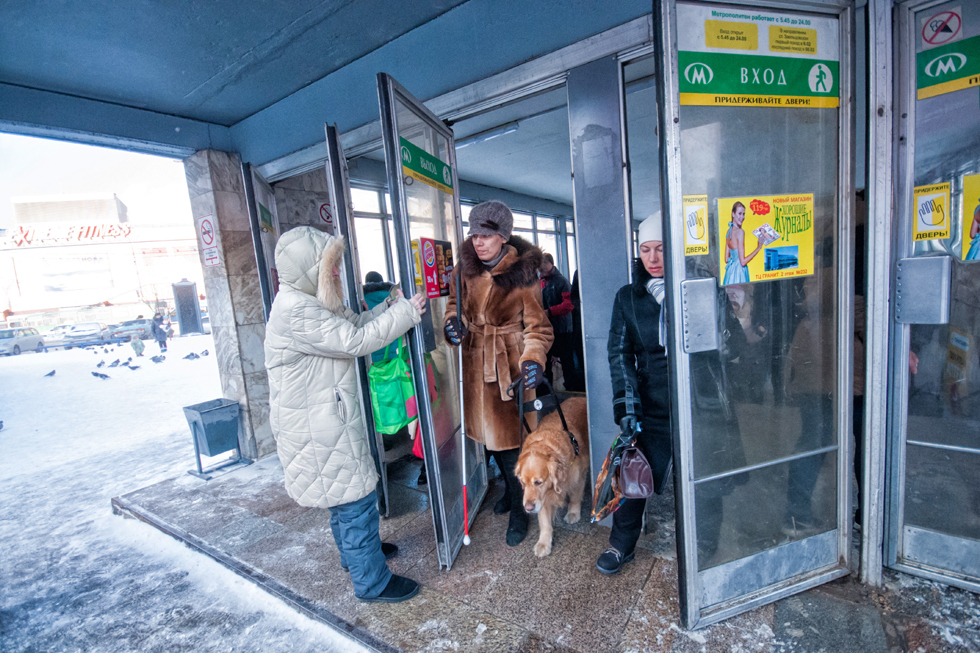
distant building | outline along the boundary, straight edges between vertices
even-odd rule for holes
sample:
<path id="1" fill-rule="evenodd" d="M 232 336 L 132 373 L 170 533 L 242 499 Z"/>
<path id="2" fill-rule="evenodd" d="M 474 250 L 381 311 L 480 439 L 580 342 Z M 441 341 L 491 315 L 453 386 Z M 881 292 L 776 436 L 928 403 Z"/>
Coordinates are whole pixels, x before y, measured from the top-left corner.
<path id="1" fill-rule="evenodd" d="M 171 284 L 184 278 L 197 282 L 201 293 L 204 287 L 193 224 L 145 225 L 130 223 L 125 205 L 113 194 L 13 198 L 14 225 L 0 233 L 0 307 L 6 322 L 13 325 L 52 326 L 57 324 L 88 320 L 115 322 L 150 313 L 173 304 Z"/>

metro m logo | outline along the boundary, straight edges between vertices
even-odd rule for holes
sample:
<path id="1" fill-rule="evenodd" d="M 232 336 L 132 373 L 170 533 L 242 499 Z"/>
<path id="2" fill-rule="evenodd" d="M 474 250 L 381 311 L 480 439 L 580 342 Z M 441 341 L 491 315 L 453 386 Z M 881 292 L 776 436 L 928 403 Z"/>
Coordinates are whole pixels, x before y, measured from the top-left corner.
<path id="1" fill-rule="evenodd" d="M 697 62 L 687 65 L 684 71 L 685 79 L 691 84 L 700 84 L 705 85 L 710 83 L 713 78 L 713 70 L 707 64 Z"/>
<path id="2" fill-rule="evenodd" d="M 967 57 L 960 53 L 948 53 L 935 58 L 926 65 L 925 72 L 929 77 L 937 77 L 951 72 L 955 72 L 961 69 L 966 65 Z"/>

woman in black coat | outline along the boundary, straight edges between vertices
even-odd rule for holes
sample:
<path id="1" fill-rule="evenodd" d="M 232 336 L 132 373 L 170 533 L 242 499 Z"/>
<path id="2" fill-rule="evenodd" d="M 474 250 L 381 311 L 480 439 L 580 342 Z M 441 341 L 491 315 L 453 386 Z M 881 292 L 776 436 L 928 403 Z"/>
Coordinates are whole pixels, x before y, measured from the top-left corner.
<path id="1" fill-rule="evenodd" d="M 157 312 L 152 321 L 151 328 L 151 334 L 158 344 L 160 349 L 160 352 L 163 353 L 167 351 L 167 342 L 168 334 L 163 324 L 163 316 Z"/>

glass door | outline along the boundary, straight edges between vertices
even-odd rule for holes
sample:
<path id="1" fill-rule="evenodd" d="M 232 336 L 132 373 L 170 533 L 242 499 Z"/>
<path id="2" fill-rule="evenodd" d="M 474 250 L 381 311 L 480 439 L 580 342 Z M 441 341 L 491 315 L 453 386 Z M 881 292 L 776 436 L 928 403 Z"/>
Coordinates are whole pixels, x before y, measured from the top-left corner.
<path id="1" fill-rule="evenodd" d="M 464 532 L 463 490 L 467 491 L 468 515 L 471 524 L 488 488 L 483 446 L 462 436 L 459 396 L 458 352 L 445 341 L 442 328 L 458 246 L 462 242 L 458 183 L 453 132 L 391 77 L 381 72 L 378 79 L 384 145 L 401 285 L 406 297 L 424 291 L 429 302 L 422 321 L 412 332 L 410 346 L 419 417 L 419 435 L 422 439 L 440 567 L 449 569 L 462 544 Z M 463 483 L 464 454 L 466 479 Z"/>
<path id="2" fill-rule="evenodd" d="M 980 592 L 980 417 L 980 343 L 980 264 L 980 142 L 980 7 L 975 3 L 909 2 L 896 7 L 896 104 L 901 119 L 896 132 L 904 137 L 897 142 L 896 246 L 893 267 L 895 285 L 890 382 L 891 417 L 889 427 L 890 464 L 885 557 L 889 567 Z"/>
<path id="3" fill-rule="evenodd" d="M 671 361 L 678 516 L 678 552 L 682 617 L 688 629 L 706 625 L 849 573 L 850 518 L 852 302 L 850 72 L 853 15 L 848 2 L 809 3 L 809 12 L 795 12 L 796 3 L 768 3 L 765 9 L 746 3 L 684 3 L 662 0 L 659 4 L 659 75 L 664 81 L 661 121 L 668 284 L 673 330 Z"/>

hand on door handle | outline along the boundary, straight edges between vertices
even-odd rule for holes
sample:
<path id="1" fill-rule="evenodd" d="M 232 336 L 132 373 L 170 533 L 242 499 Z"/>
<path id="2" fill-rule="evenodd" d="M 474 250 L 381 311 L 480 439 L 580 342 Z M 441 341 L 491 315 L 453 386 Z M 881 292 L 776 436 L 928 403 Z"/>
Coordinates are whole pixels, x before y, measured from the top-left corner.
<path id="1" fill-rule="evenodd" d="M 408 300 L 411 305 L 417 310 L 420 315 L 424 314 L 426 311 L 426 298 L 422 293 L 417 293 Z"/>

